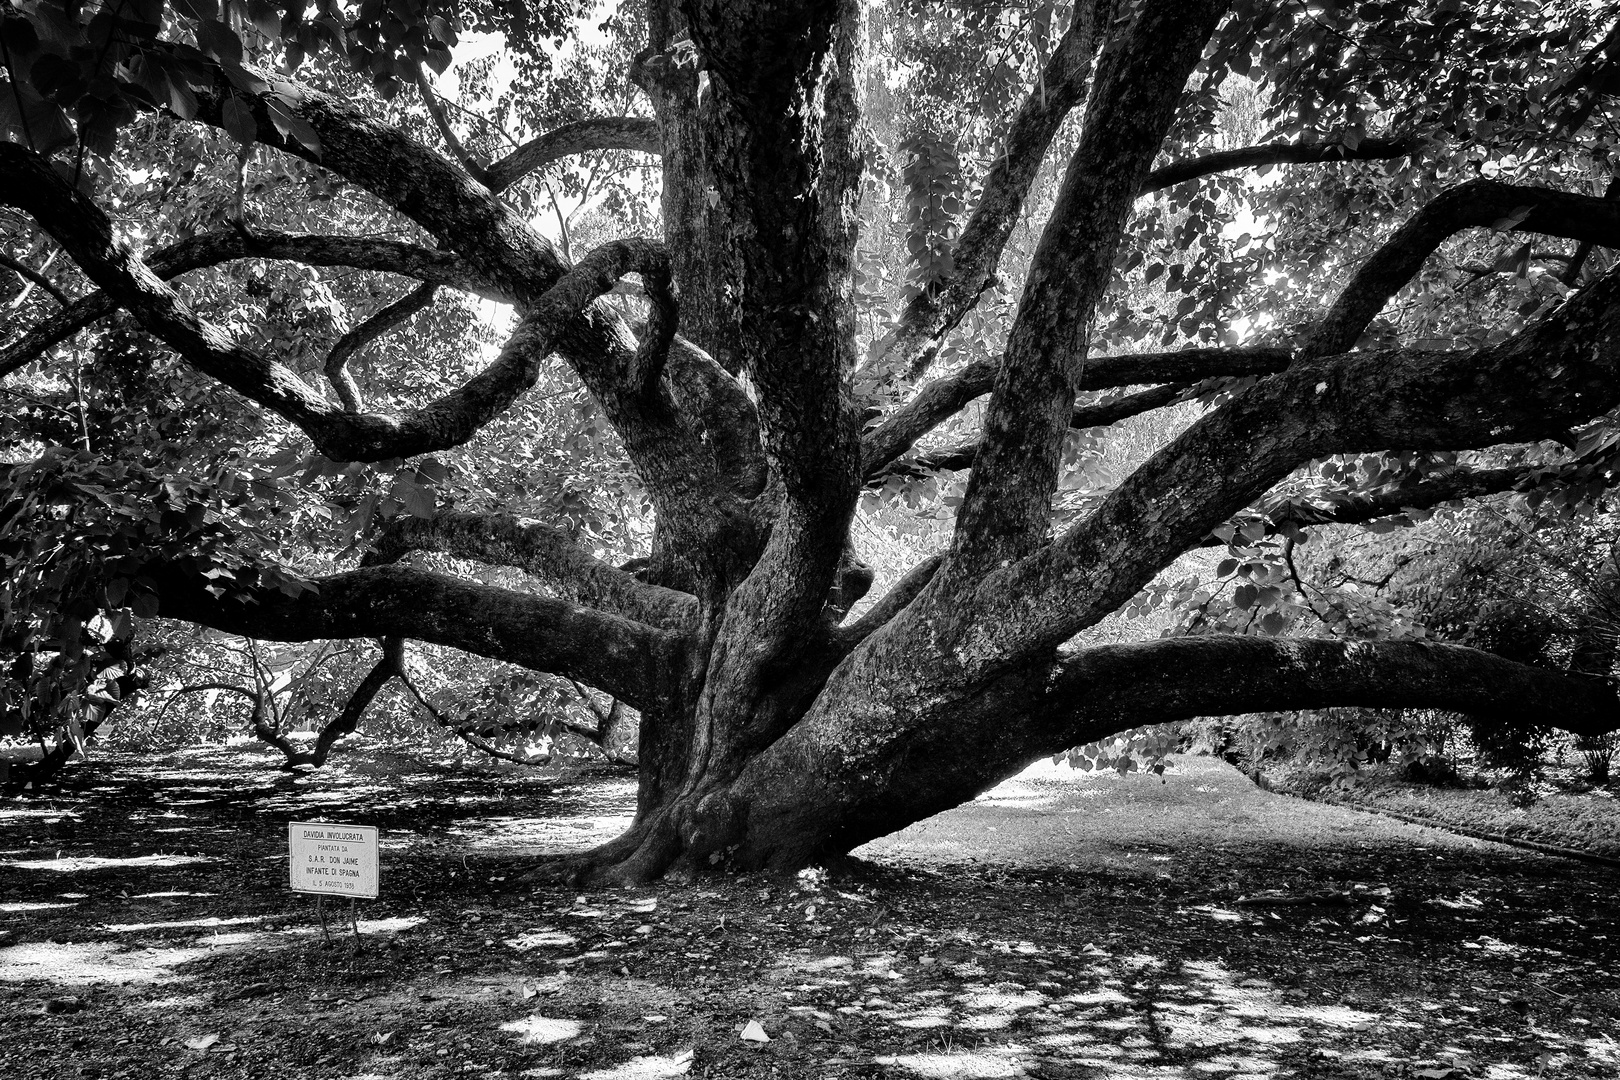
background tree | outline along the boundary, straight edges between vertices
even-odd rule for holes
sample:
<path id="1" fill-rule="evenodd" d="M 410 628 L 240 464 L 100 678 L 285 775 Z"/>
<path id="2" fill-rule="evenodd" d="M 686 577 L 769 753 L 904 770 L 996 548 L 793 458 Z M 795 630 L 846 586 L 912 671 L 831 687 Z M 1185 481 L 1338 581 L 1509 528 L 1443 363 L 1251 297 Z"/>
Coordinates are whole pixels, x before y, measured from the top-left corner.
<path id="1" fill-rule="evenodd" d="M 33 288 L 0 369 L 41 405 L 13 446 L 4 637 L 17 686 L 74 684 L 126 615 L 182 619 L 269 641 L 381 638 L 449 646 L 579 682 L 639 711 L 640 798 L 632 830 L 558 871 L 621 880 L 722 867 L 802 867 L 957 803 L 1039 756 L 1149 723 L 1198 716 L 1339 705 L 1454 708 L 1490 721 L 1525 717 L 1594 735 L 1620 724 L 1607 679 L 1376 631 L 1283 581 L 1302 531 L 1537 483 L 1587 500 L 1613 477 L 1609 413 L 1620 401 L 1620 283 L 1597 252 L 1620 241 L 1620 205 L 1604 197 L 1614 25 L 1582 4 L 1548 5 L 1532 26 L 1516 5 L 1423 2 L 1333 5 L 1154 0 L 1076 5 L 655 0 L 578 27 L 563 5 L 453 10 L 411 3 L 123 3 L 92 8 L 24 0 L 3 8 L 7 72 L 0 200 L 33 223 L 12 229 L 7 256 Z M 174 396 L 125 404 L 149 422 L 223 425 L 194 439 L 95 439 L 77 332 L 115 311 L 166 349 L 153 363 Z M 855 610 L 874 580 L 850 541 L 867 484 L 903 498 L 896 462 L 952 517 L 946 541 Z M 1088 644 L 1087 633 L 1125 605 L 1214 603 L 1161 577 L 1184 554 L 1224 544 L 1221 632 Z M 604 214 L 658 231 L 581 247 L 563 207 L 601 181 L 585 163 L 534 187 L 539 169 L 594 153 L 657 155 L 658 212 L 636 210 L 637 166 L 604 165 L 616 186 Z M 547 442 L 572 436 L 543 419 L 550 386 L 599 432 L 602 466 L 585 489 L 617 512 L 569 518 Z M 495 99 L 487 116 L 463 117 L 433 84 L 465 27 L 502 31 L 518 59 L 503 89 L 493 67 L 468 67 L 468 95 Z M 230 194 L 187 235 L 152 235 L 139 199 L 184 197 L 204 169 L 225 178 Z M 1106 460 L 1096 429 L 1169 406 L 1152 450 Z M 453 292 L 512 306 L 513 324 L 485 348 L 476 303 L 440 308 Z M 1433 280 L 1461 251 L 1474 278 Z M 1248 183 L 1246 170 L 1279 166 L 1283 183 Z M 413 319 L 409 349 L 377 346 Z M 172 282 L 212 266 L 211 289 Z M 1292 634 L 1308 608 L 1326 628 Z"/>

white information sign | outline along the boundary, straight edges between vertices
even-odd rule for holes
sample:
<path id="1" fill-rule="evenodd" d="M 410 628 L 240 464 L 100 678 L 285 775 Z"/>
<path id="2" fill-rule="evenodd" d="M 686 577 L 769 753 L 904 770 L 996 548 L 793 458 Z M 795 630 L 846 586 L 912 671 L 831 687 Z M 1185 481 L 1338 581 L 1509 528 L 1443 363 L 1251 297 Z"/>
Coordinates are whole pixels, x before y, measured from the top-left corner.
<path id="1" fill-rule="evenodd" d="M 291 889 L 300 892 L 361 898 L 377 898 L 379 894 L 378 829 L 371 826 L 295 823 L 289 823 L 289 872 Z"/>

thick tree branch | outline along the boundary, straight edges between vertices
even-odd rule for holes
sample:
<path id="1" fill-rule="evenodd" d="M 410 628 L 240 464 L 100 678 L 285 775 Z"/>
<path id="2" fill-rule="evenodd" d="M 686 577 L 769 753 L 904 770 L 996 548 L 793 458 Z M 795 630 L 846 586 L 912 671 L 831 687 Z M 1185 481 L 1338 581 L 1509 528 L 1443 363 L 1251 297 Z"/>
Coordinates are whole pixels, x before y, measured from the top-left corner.
<path id="1" fill-rule="evenodd" d="M 312 161 L 348 179 L 435 235 L 443 246 L 462 255 L 471 271 L 510 297 L 521 312 L 535 305 L 569 268 L 551 244 L 531 228 L 521 213 L 506 205 L 462 169 L 393 126 L 380 123 L 351 104 L 264 71 L 252 69 L 275 88 L 279 98 L 314 128 L 322 146 L 318 153 L 278 132 L 264 100 L 251 101 L 259 142 Z M 720 474 L 704 428 L 682 415 L 673 396 L 662 388 L 652 395 L 632 391 L 624 380 L 637 346 L 623 319 L 606 304 L 594 303 L 562 329 L 551 347 L 570 364 L 603 408 L 653 499 L 660 519 L 686 550 L 699 551 L 712 536 L 716 517 L 744 511 L 733 497 L 734 479 Z M 210 90 L 198 92 L 198 120 L 222 127 L 224 103 L 240 96 L 222 73 Z"/>
<path id="2" fill-rule="evenodd" d="M 1460 645 L 1425 642 L 1380 642 L 1209 636 L 1174 638 L 1092 648 L 1060 661 L 1049 700 L 1038 723 L 1049 728 L 1047 744 L 1052 752 L 1134 726 L 1200 717 L 1347 706 L 1445 709 L 1487 718 L 1538 721 L 1579 734 L 1598 734 L 1620 728 L 1620 701 L 1609 681 L 1534 667 Z"/>
<path id="3" fill-rule="evenodd" d="M 1529 717 L 1585 735 L 1620 728 L 1620 701 L 1606 680 L 1534 668 L 1462 646 L 1421 642 L 1358 642 L 1240 637 L 1168 638 L 1088 649 L 1074 655 L 1030 659 L 969 695 L 914 718 L 863 710 L 862 738 L 851 739 L 848 718 L 812 716 L 751 763 L 734 796 L 746 806 L 751 829 L 769 822 L 783 847 L 762 856 L 787 865 L 816 850 L 842 851 L 918 818 L 957 805 L 1041 757 L 1145 724 L 1266 710 L 1291 710 L 1347 705 L 1444 708 L 1493 719 Z M 804 785 L 827 795 L 808 809 Z"/>
<path id="4" fill-rule="evenodd" d="M 1383 160 L 1408 156 L 1419 152 L 1425 144 L 1419 138 L 1364 138 L 1353 148 L 1342 142 L 1272 143 L 1218 151 L 1166 165 L 1149 173 L 1140 191 L 1146 194 L 1216 173 L 1268 165 L 1319 163 L 1361 160 Z"/>
<path id="5" fill-rule="evenodd" d="M 1362 265 L 1300 351 L 1303 357 L 1325 356 L 1350 350 L 1384 305 L 1415 276 L 1429 256 L 1449 237 L 1468 227 L 1491 227 L 1501 231 L 1536 233 L 1592 242 L 1607 247 L 1620 247 L 1620 202 L 1542 188 L 1512 185 L 1478 178 L 1445 191 L 1422 207 Z"/>
<path id="6" fill-rule="evenodd" d="M 1137 415 L 1172 404 L 1181 399 L 1191 387 L 1191 383 L 1172 383 L 1090 405 L 1077 407 L 1071 415 L 1069 427 L 1081 430 L 1108 426 Z M 892 462 L 880 475 L 930 473 L 942 470 L 959 470 L 971 468 L 980 444 L 978 440 L 970 440 L 951 447 Z"/>
<path id="7" fill-rule="evenodd" d="M 1538 475 L 1560 471 L 1560 466 L 1524 465 L 1500 468 L 1482 469 L 1458 466 L 1374 494 L 1357 496 L 1324 505 L 1293 499 L 1267 504 L 1262 508 L 1276 528 L 1288 523 L 1301 527 L 1324 525 L 1358 525 L 1397 515 L 1410 510 L 1428 509 L 1447 502 L 1509 492 L 1533 483 Z"/>
<path id="8" fill-rule="evenodd" d="M 892 332 L 873 349 L 879 364 L 890 356 L 900 359 L 913 376 L 930 364 L 942 338 L 973 308 L 993 277 L 1000 257 L 1054 136 L 1073 108 L 1082 100 L 1089 80 L 1095 48 L 1092 3 L 1084 0 L 1075 4 L 1069 28 L 1061 38 L 1033 88 L 1008 127 L 1001 150 L 982 182 L 982 192 L 952 251 L 954 270 L 940 288 L 924 291 L 907 304 Z"/>
<path id="9" fill-rule="evenodd" d="M 657 155 L 662 149 L 655 121 L 649 118 L 633 117 L 603 117 L 570 122 L 523 144 L 507 156 L 491 164 L 486 171 L 484 182 L 492 192 L 500 192 L 524 177 L 566 157 L 597 150 L 631 150 Z"/>
<path id="10" fill-rule="evenodd" d="M 1462 449 L 1561 437 L 1572 426 L 1620 405 L 1620 274 L 1610 274 L 1514 337 L 1476 352 L 1424 353 L 1389 350 L 1350 353 L 1293 366 L 1200 420 L 1117 487 L 1094 513 L 1048 547 L 984 579 L 970 605 L 974 655 L 1026 655 L 1055 645 L 1117 608 L 1173 559 L 1306 461 L 1336 453 L 1398 448 L 1406 450 Z"/>
<path id="11" fill-rule="evenodd" d="M 250 233 L 232 229 L 197 236 L 162 248 L 147 260 L 148 269 L 165 281 L 188 272 L 243 258 L 291 261 L 314 266 L 342 266 L 393 273 L 478 294 L 505 303 L 513 299 L 476 278 L 457 255 L 403 242 L 359 237 L 287 234 L 255 230 Z M 0 377 L 20 368 L 85 327 L 119 309 L 106 292 L 96 291 L 75 301 L 0 350 Z"/>
<path id="12" fill-rule="evenodd" d="M 1237 347 L 1093 357 L 1077 365 L 1076 391 L 1158 383 L 1185 383 L 1213 377 L 1273 374 L 1287 368 L 1293 356 L 1286 348 Z M 991 390 L 998 363 L 990 360 L 975 361 L 956 373 L 928 382 L 917 394 L 864 436 L 862 460 L 864 474 L 870 478 L 907 450 L 919 438 L 964 408 L 969 402 Z"/>
<path id="13" fill-rule="evenodd" d="M 652 397 L 664 373 L 680 316 L 668 258 L 660 250 L 655 257 L 648 258 L 638 268 L 643 281 L 644 292 L 649 304 L 649 314 L 640 342 L 632 358 L 626 380 L 631 392 L 646 397 Z"/>
<path id="14" fill-rule="evenodd" d="M 1581 241 L 1573 255 L 1569 259 L 1567 267 L 1560 279 L 1566 286 L 1573 287 L 1578 283 L 1582 271 L 1596 245 L 1590 241 Z M 1604 192 L 1603 198 L 1607 200 L 1620 199 L 1620 173 L 1611 178 Z M 1620 31 L 1620 22 L 1616 23 L 1616 31 Z"/>
<path id="15" fill-rule="evenodd" d="M 841 648 L 849 649 L 886 624 L 908 606 L 922 591 L 937 571 L 943 559 L 938 554 L 922 560 L 897 581 L 870 609 L 853 622 L 836 630 L 834 636 Z"/>
<path id="16" fill-rule="evenodd" d="M 563 531 L 538 522 L 526 522 L 507 514 L 443 512 L 428 518 L 395 518 L 382 529 L 365 561 L 368 565 L 394 563 L 413 552 L 439 552 L 488 564 L 516 567 L 544 582 L 559 597 L 666 630 L 690 630 L 696 615 L 696 599 L 687 594 L 644 583 L 633 576 L 583 552 Z"/>
<path id="17" fill-rule="evenodd" d="M 385 306 L 362 323 L 342 336 L 329 353 L 323 370 L 347 413 L 360 413 L 364 407 L 360 389 L 347 368 L 347 362 L 358 351 L 405 322 L 432 302 L 438 286 L 427 281 L 399 299 Z"/>
<path id="18" fill-rule="evenodd" d="M 404 566 L 370 567 L 303 582 L 295 597 L 274 585 L 239 585 L 218 599 L 206 591 L 210 581 L 183 569 L 161 566 L 148 568 L 159 587 L 160 617 L 181 619 L 248 637 L 283 641 L 402 637 L 418 639 L 573 678 L 623 698 L 637 708 L 658 704 L 668 687 L 666 667 L 680 649 L 680 636 L 630 620 L 558 600 L 479 584 L 446 575 Z"/>
<path id="19" fill-rule="evenodd" d="M 1183 88 L 1226 6 L 1225 0 L 1193 0 L 1175 5 L 1141 7 L 1104 47 L 1085 119 L 1085 131 L 1072 158 L 1051 217 L 1038 244 L 985 415 L 984 438 L 959 511 L 952 549 L 940 578 L 974 580 L 988 568 L 1026 555 L 1046 537 L 1064 438 L 1088 347 L 1092 311 L 1112 281 L 1114 258 L 1137 195 L 1172 120 Z"/>
<path id="20" fill-rule="evenodd" d="M 528 306 L 524 317 L 491 366 L 455 390 L 401 418 L 379 414 L 348 413 L 333 407 L 286 367 L 233 342 L 195 314 L 173 289 L 161 282 L 129 248 L 114 237 L 111 223 L 100 209 L 58 177 L 41 158 L 15 145 L 0 146 L 0 200 L 27 212 L 57 239 L 93 281 L 196 369 L 220 381 L 300 427 L 323 454 L 335 460 L 379 460 L 416 455 L 456 446 L 466 441 L 535 382 L 541 363 L 583 311 L 627 272 L 664 264 L 662 248 L 653 241 L 615 241 L 600 247 Z"/>

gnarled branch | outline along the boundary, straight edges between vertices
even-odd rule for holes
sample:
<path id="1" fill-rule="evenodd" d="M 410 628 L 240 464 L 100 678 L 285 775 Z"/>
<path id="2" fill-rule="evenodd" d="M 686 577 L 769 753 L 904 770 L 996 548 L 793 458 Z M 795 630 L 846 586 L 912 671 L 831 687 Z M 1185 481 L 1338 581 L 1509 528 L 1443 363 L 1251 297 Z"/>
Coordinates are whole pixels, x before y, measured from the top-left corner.
<path id="1" fill-rule="evenodd" d="M 500 192 L 524 177 L 562 158 L 595 150 L 632 150 L 657 155 L 662 149 L 655 120 L 638 117 L 604 117 L 577 121 L 565 124 L 525 143 L 487 168 L 484 183 L 493 192 Z"/>
<path id="2" fill-rule="evenodd" d="M 633 576 L 585 553 L 561 530 L 539 522 L 522 521 L 511 515 L 446 511 L 429 518 L 402 517 L 391 520 L 373 542 L 373 551 L 364 559 L 367 565 L 394 563 L 413 552 L 438 552 L 489 564 L 518 568 L 542 581 L 559 597 L 666 630 L 689 630 L 696 615 L 696 600 L 688 594 L 644 583 Z"/>
<path id="3" fill-rule="evenodd" d="M 394 126 L 379 122 L 348 102 L 259 69 L 249 69 L 274 87 L 279 101 L 306 121 L 321 140 L 319 153 L 278 131 L 264 98 L 250 101 L 259 141 L 339 174 L 431 232 L 446 248 L 458 252 L 473 273 L 511 298 L 520 311 L 533 307 L 570 268 L 553 246 L 529 226 L 526 220 L 458 166 Z M 734 479 L 720 474 L 703 428 L 682 415 L 674 397 L 662 388 L 653 395 L 633 393 L 624 378 L 637 346 L 623 319 L 611 307 L 594 302 L 559 331 L 551 347 L 573 367 L 613 424 L 665 523 L 693 550 L 702 547 L 717 513 L 743 512 L 733 499 Z M 228 78 L 220 72 L 211 87 L 198 91 L 198 120 L 223 128 L 224 102 L 241 99 Z"/>
<path id="4" fill-rule="evenodd" d="M 1300 350 L 1303 357 L 1325 356 L 1349 350 L 1389 299 L 1410 281 L 1430 255 L 1450 236 L 1469 227 L 1492 227 L 1502 231 L 1538 233 L 1620 248 L 1620 201 L 1476 178 L 1442 193 L 1420 209 L 1361 266 Z"/>
<path id="5" fill-rule="evenodd" d="M 346 366 L 349 359 L 358 351 L 400 325 L 430 304 L 437 291 L 437 284 L 426 282 L 399 299 L 385 306 L 362 323 L 342 336 L 329 353 L 323 370 L 347 413 L 360 413 L 364 407 L 360 390 Z"/>
<path id="6" fill-rule="evenodd" d="M 1287 349 L 1264 347 L 1235 347 L 1118 355 L 1090 358 L 1077 366 L 1076 389 L 1080 391 L 1157 383 L 1185 383 L 1213 377 L 1272 374 L 1286 369 L 1293 357 Z M 998 364 L 992 360 L 979 360 L 951 375 L 930 381 L 915 396 L 863 436 L 862 468 L 866 476 L 874 475 L 932 429 L 961 410 L 974 399 L 990 391 Z"/>
<path id="7" fill-rule="evenodd" d="M 293 584 L 295 596 L 276 585 L 239 583 L 221 598 L 206 591 L 210 580 L 174 566 L 152 566 L 148 571 L 158 585 L 160 617 L 181 619 L 244 636 L 281 641 L 402 637 L 418 639 L 573 678 L 623 698 L 638 709 L 659 703 L 668 686 L 664 669 L 680 649 L 680 636 L 622 617 L 577 606 L 569 602 L 475 583 L 422 569 L 395 565 L 369 567 Z"/>
<path id="8" fill-rule="evenodd" d="M 1094 513 L 1051 545 L 983 579 L 971 604 L 974 652 L 994 642 L 1001 655 L 1025 655 L 1059 643 L 1121 605 L 1159 570 L 1304 462 L 1336 453 L 1395 448 L 1409 450 L 1464 449 L 1562 436 L 1571 426 L 1620 405 L 1620 274 L 1610 274 L 1512 338 L 1474 352 L 1368 351 L 1297 364 L 1201 419 L 1118 486 Z"/>
<path id="9" fill-rule="evenodd" d="M 417 245 L 375 238 L 298 234 L 230 229 L 196 236 L 160 249 L 147 259 L 147 268 L 166 282 L 184 273 L 238 259 L 256 258 L 297 262 L 314 266 L 342 266 L 393 273 L 474 293 L 506 303 L 512 298 L 477 278 L 457 255 Z M 103 291 L 96 291 L 71 302 L 65 309 L 39 323 L 15 341 L 0 347 L 0 377 L 12 372 L 89 325 L 119 309 L 115 301 Z"/>
<path id="10" fill-rule="evenodd" d="M 160 281 L 126 245 L 114 238 L 111 223 L 99 208 L 64 182 L 38 156 L 14 145 L 0 146 L 0 200 L 28 212 L 59 241 L 91 279 L 192 366 L 302 428 L 321 453 L 336 460 L 375 460 L 416 455 L 462 444 L 534 383 L 541 363 L 586 308 L 627 272 L 663 262 L 662 248 L 654 241 L 617 241 L 603 245 L 533 301 L 494 363 L 457 389 L 401 418 L 336 410 L 287 367 L 229 340 L 216 328 L 199 318 L 172 288 Z"/>

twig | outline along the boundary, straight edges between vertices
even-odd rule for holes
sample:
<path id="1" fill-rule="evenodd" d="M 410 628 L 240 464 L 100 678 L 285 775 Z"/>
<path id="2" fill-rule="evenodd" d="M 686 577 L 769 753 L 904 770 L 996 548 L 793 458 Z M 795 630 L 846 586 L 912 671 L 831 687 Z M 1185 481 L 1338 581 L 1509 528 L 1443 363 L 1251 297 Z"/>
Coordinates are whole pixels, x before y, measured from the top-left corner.
<path id="1" fill-rule="evenodd" d="M 470 174 L 482 184 L 489 188 L 491 179 L 488 169 L 472 157 L 452 128 L 438 96 L 429 81 L 424 67 L 419 62 L 415 67 L 416 83 L 425 106 L 455 160 Z"/>
<path id="2" fill-rule="evenodd" d="M 72 303 L 72 299 L 42 273 L 33 269 L 21 261 L 4 252 L 0 252 L 0 266 L 4 266 L 25 279 L 37 285 L 46 291 L 61 305 L 65 307 Z"/>
<path id="3" fill-rule="evenodd" d="M 452 723 L 443 713 L 430 703 L 418 689 L 407 673 L 401 660 L 398 676 L 405 688 L 417 702 L 437 723 L 477 749 L 491 756 L 520 765 L 536 764 L 535 760 L 499 749 L 466 728 Z"/>

